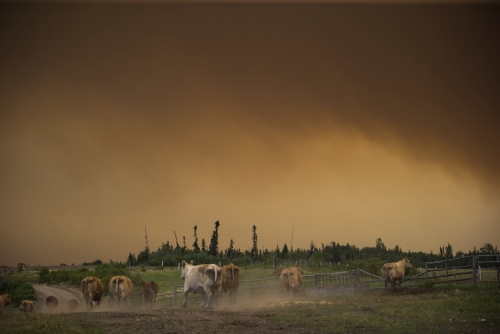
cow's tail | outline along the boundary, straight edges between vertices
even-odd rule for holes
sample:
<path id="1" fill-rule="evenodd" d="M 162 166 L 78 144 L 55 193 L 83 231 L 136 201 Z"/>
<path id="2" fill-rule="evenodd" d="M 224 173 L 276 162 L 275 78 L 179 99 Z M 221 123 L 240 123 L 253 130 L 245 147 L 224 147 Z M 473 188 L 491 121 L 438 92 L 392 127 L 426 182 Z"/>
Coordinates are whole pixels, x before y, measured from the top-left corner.
<path id="1" fill-rule="evenodd" d="M 381 270 L 382 272 L 382 278 L 385 280 L 387 277 L 387 269 L 385 265 L 384 265 Z"/>
<path id="2" fill-rule="evenodd" d="M 218 269 L 217 265 L 213 265 L 215 276 L 214 274 L 215 280 L 215 284 L 217 281 L 217 273 Z"/>
<path id="3" fill-rule="evenodd" d="M 118 291 L 119 277 L 118 275 L 116 278 L 116 284 L 115 282 L 116 286 L 116 295 Z"/>

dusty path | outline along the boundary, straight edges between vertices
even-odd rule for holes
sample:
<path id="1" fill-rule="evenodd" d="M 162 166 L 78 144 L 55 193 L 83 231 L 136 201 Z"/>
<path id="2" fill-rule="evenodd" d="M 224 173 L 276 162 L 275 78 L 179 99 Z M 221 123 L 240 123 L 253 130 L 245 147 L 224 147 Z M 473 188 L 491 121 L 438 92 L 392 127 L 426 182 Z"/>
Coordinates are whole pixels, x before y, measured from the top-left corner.
<path id="1" fill-rule="evenodd" d="M 72 299 L 76 299 L 80 305 L 76 311 L 84 311 L 84 302 L 80 293 L 67 289 L 50 286 L 40 285 L 33 285 L 37 295 L 38 301 L 35 306 L 35 312 L 49 312 L 45 304 L 45 300 L 48 296 L 52 295 L 57 298 L 59 303 L 56 312 L 59 313 L 64 312 L 68 312 L 68 301 Z"/>

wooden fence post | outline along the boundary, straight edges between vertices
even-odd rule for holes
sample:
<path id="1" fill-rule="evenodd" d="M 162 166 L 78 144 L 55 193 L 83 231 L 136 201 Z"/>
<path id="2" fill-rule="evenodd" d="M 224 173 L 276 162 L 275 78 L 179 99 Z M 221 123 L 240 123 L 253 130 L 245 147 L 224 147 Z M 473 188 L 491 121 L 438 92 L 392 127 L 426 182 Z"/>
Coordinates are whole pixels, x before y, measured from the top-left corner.
<path id="1" fill-rule="evenodd" d="M 360 281 L 360 269 L 358 266 L 357 271 L 357 282 L 359 285 Z"/>
<path id="2" fill-rule="evenodd" d="M 427 284 L 428 280 L 428 264 L 426 261 L 425 266 L 425 284 Z"/>
<path id="3" fill-rule="evenodd" d="M 176 307 L 176 297 L 177 289 L 177 285 L 174 285 L 173 294 L 173 307 Z"/>
<path id="4" fill-rule="evenodd" d="M 472 257 L 472 267 L 473 283 L 473 287 L 476 287 L 476 257 L 474 254 Z"/>

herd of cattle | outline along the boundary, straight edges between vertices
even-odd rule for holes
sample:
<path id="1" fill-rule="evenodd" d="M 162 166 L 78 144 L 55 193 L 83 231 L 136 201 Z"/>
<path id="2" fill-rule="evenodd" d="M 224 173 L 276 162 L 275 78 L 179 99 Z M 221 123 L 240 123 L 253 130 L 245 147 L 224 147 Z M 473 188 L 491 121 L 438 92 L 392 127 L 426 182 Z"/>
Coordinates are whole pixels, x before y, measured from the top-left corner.
<path id="1" fill-rule="evenodd" d="M 183 307 L 187 307 L 187 297 L 189 292 L 200 293 L 201 297 L 200 307 L 209 308 L 214 296 L 218 301 L 224 292 L 228 294 L 230 304 L 236 303 L 236 295 L 242 277 L 240 269 L 232 263 L 222 267 L 212 264 L 193 265 L 193 262 L 182 261 L 182 270 L 181 277 L 184 281 L 184 292 Z M 99 306 L 104 293 L 104 285 L 98 277 L 89 276 L 81 280 L 81 292 L 87 308 L 90 312 L 94 305 Z M 109 280 L 108 289 L 113 299 L 122 305 L 127 302 L 133 290 L 133 283 L 127 276 L 114 276 Z M 406 270 L 412 267 L 409 260 L 406 258 L 398 262 L 384 264 L 381 270 L 386 289 L 389 282 L 393 288 L 399 282 L 400 287 Z M 303 271 L 299 268 L 284 268 L 274 272 L 279 274 L 281 283 L 286 292 L 290 296 L 300 288 L 303 282 Z M 151 307 L 158 293 L 158 285 L 152 281 L 148 283 L 142 282 L 142 297 L 145 304 Z M 20 311 L 32 312 L 36 301 L 23 300 L 20 305 Z M 46 300 L 46 306 L 51 311 L 55 310 L 59 304 L 56 296 L 48 296 Z M 0 316 L 4 305 L 11 302 L 11 294 L 0 295 Z M 77 299 L 73 299 L 68 302 L 68 311 L 75 311 L 79 305 Z"/>

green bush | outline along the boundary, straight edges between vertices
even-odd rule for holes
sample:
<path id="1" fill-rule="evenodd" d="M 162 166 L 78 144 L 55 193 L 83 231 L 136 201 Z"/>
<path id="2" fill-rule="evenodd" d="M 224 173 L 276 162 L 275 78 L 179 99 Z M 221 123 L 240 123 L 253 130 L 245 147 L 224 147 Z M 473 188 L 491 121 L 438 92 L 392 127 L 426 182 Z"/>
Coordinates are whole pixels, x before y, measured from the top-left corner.
<path id="1" fill-rule="evenodd" d="M 349 268 L 347 269 L 354 269 L 359 268 L 374 275 L 380 276 L 381 274 L 381 269 L 385 262 L 385 261 L 381 260 L 377 258 L 368 258 L 370 259 L 358 260 L 353 260 L 349 261 Z"/>
<path id="2" fill-rule="evenodd" d="M 89 276 L 89 272 L 88 268 L 72 269 L 67 269 L 50 271 L 45 267 L 40 270 L 39 275 L 39 283 L 53 284 L 57 284 L 63 282 L 67 283 L 71 285 L 79 285 L 81 281 L 84 277 Z"/>
<path id="3" fill-rule="evenodd" d="M 0 294 L 8 293 L 12 295 L 12 303 L 18 306 L 24 300 L 29 300 L 36 301 L 37 299 L 36 293 L 32 285 L 24 282 L 18 279 L 13 278 L 10 274 L 0 276 Z"/>
<path id="4" fill-rule="evenodd" d="M 66 283 L 70 285 L 79 286 L 82 279 L 88 276 L 94 276 L 99 278 L 102 282 L 106 292 L 109 282 L 113 276 L 125 276 L 130 278 L 135 287 L 139 287 L 141 283 L 141 278 L 139 273 L 131 273 L 127 267 L 123 264 L 115 263 L 110 264 L 106 263 L 95 267 L 95 271 L 90 271 L 88 268 L 68 269 L 49 271 L 49 269 L 45 267 L 39 271 L 39 283 L 53 284 Z"/>

